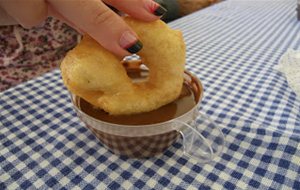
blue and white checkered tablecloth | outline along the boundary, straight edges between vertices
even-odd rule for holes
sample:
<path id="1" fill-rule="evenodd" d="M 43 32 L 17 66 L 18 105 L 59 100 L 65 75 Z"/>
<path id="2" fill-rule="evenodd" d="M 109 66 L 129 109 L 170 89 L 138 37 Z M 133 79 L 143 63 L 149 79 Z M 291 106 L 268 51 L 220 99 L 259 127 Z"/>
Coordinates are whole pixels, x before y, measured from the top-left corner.
<path id="1" fill-rule="evenodd" d="M 0 94 L 0 189 L 160 189 L 300 189 L 300 100 L 288 85 L 285 77 L 273 68 L 278 64 L 280 56 L 290 48 L 300 49 L 300 23 L 296 18 L 296 0 L 248 0 L 232 0 L 223 2 L 170 23 L 171 27 L 182 30 L 187 44 L 187 68 L 201 79 L 205 87 L 205 94 L 200 112 L 208 115 L 220 124 L 225 135 L 226 144 L 222 154 L 207 164 L 200 164 L 195 160 L 183 156 L 181 139 L 171 146 L 164 154 L 153 158 L 138 160 L 117 156 L 107 151 L 77 117 L 73 109 L 67 92 L 62 83 L 59 70 L 55 71 L 6 91 Z"/>

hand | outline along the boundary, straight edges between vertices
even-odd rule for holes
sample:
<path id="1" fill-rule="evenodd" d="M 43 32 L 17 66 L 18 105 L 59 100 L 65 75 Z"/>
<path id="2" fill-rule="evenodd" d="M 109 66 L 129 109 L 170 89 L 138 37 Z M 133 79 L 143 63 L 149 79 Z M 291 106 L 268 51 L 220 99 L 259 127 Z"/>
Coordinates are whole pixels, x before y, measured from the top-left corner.
<path id="1" fill-rule="evenodd" d="M 115 13 L 105 5 L 107 4 L 114 7 L 119 10 L 124 12 L 129 15 L 138 19 L 146 21 L 153 21 L 160 18 L 166 11 L 165 9 L 153 0 L 98 0 L 0 0 L 0 22 L 7 24 L 21 24 L 23 27 L 28 28 L 38 25 L 44 21 L 49 16 L 55 17 L 63 21 L 78 30 L 87 33 L 108 50 L 119 56 L 123 56 L 138 52 L 142 47 L 142 45 L 134 31 Z"/>

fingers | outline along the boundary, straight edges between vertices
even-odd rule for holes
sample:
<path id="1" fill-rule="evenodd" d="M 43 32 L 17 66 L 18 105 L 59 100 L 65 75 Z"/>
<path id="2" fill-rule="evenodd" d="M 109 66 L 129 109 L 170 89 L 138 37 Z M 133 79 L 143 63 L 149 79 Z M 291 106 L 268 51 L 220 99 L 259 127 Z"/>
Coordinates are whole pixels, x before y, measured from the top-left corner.
<path id="1" fill-rule="evenodd" d="M 42 0 L 0 0 L 0 5 L 6 12 L 6 13 L 12 17 L 25 28 L 30 28 L 39 24 L 47 18 L 47 4 Z"/>
<path id="2" fill-rule="evenodd" d="M 68 20 L 54 9 L 53 9 L 51 5 L 49 5 L 48 8 L 48 16 L 54 17 L 55 18 L 63 22 L 77 31 L 78 33 L 83 34 L 84 34 L 84 31 L 77 27 L 75 24 Z"/>
<path id="3" fill-rule="evenodd" d="M 119 16 L 110 9 L 100 0 L 36 0 L 0 0 L 0 6 L 4 11 L 0 12 L 4 15 L 0 20 L 1 22 L 14 23 L 16 22 L 27 28 L 28 28 L 38 25 L 50 15 L 55 17 L 65 22 L 76 29 L 87 33 L 108 50 L 119 56 L 123 56 L 138 52 L 142 48 L 142 44 L 135 33 Z M 152 21 L 158 18 L 166 12 L 164 8 L 152 0 L 104 0 L 104 2 L 136 18 L 146 21 Z M 48 6 L 50 7 L 48 14 Z"/>
<path id="4" fill-rule="evenodd" d="M 13 25 L 17 24 L 17 22 L 14 18 L 7 14 L 7 12 L 0 7 L 0 26 Z"/>
<path id="5" fill-rule="evenodd" d="M 70 2 L 69 0 L 48 0 L 52 7 L 65 18 L 74 24 L 79 28 L 87 33 L 97 41 L 104 47 L 115 54 L 121 56 L 129 55 L 131 53 L 135 53 L 141 49 L 142 45 L 135 33 L 132 30 L 120 17 L 106 6 L 102 1 L 98 0 L 74 0 Z"/>
<path id="6" fill-rule="evenodd" d="M 117 0 L 102 0 L 106 3 L 122 11 L 135 18 L 146 21 L 153 21 L 157 19 L 163 15 L 167 10 L 164 7 L 152 0 L 121 0 L 123 1 Z"/>

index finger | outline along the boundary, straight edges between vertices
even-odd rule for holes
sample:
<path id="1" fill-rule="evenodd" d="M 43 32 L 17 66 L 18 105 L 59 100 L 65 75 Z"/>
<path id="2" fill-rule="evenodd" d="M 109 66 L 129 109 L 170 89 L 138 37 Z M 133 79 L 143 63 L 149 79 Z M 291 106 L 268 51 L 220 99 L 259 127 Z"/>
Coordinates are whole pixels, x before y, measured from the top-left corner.
<path id="1" fill-rule="evenodd" d="M 67 19 L 73 23 L 79 28 L 87 33 L 102 45 L 103 47 L 117 55 L 122 56 L 129 55 L 130 53 L 134 53 L 141 49 L 140 43 L 134 31 L 115 13 L 105 5 L 102 1 L 98 0 L 75 0 L 71 1 L 67 0 L 48 0 L 48 1 L 54 9 Z"/>

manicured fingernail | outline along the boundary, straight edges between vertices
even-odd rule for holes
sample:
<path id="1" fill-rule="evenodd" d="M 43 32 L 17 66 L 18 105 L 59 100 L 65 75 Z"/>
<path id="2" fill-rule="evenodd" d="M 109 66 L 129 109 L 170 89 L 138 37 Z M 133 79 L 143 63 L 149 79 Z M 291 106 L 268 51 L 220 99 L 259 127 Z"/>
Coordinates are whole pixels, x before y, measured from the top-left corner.
<path id="1" fill-rule="evenodd" d="M 136 53 L 142 49 L 143 45 L 141 42 L 141 41 L 138 40 L 135 35 L 134 35 L 129 31 L 127 31 L 123 33 L 120 39 L 120 46 L 125 49 L 129 52 L 132 53 Z"/>
<path id="2" fill-rule="evenodd" d="M 146 1 L 148 2 L 147 5 L 146 4 L 148 10 L 153 14 L 157 16 L 161 16 L 165 14 L 167 11 L 167 10 L 162 4 L 161 5 L 159 1 L 157 2 L 153 1 L 155 0 L 149 0 L 151 1 Z"/>
<path id="3" fill-rule="evenodd" d="M 139 40 L 137 42 L 131 46 L 125 49 L 129 52 L 132 53 L 136 53 L 142 49 L 143 45 Z"/>

